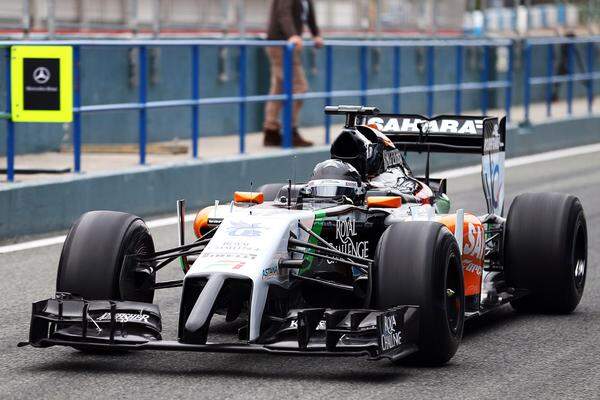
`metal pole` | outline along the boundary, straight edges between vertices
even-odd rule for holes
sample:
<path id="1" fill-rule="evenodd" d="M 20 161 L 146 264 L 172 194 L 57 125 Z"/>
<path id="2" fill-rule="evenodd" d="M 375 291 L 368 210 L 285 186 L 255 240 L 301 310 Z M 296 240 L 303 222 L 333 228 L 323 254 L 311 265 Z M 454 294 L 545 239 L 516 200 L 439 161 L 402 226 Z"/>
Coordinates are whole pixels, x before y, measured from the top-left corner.
<path id="1" fill-rule="evenodd" d="M 488 22 L 486 8 L 487 10 L 487 0 L 481 0 L 480 3 L 481 10 L 483 17 L 483 35 L 487 35 Z"/>
<path id="2" fill-rule="evenodd" d="M 325 91 L 327 92 L 327 96 L 325 100 L 326 106 L 331 105 L 332 101 L 331 93 L 333 88 L 333 47 L 329 45 L 325 48 L 326 52 L 326 64 L 325 87 Z M 330 136 L 331 126 L 331 116 L 327 114 L 325 116 L 325 140 L 326 144 L 330 144 L 331 134 Z"/>
<path id="3" fill-rule="evenodd" d="M 588 113 L 592 114 L 594 95 L 594 81 L 591 75 L 594 73 L 594 42 L 589 42 L 586 47 L 587 53 L 587 71 L 590 77 L 587 83 L 587 91 L 588 109 Z"/>
<path id="4" fill-rule="evenodd" d="M 81 106 L 81 96 L 80 73 L 80 46 L 74 46 L 73 51 L 73 75 L 74 91 L 73 95 L 74 107 L 76 110 L 74 114 L 73 129 L 73 144 L 74 166 L 74 172 L 78 174 L 81 170 L 81 113 L 79 110 Z"/>
<path id="5" fill-rule="evenodd" d="M 463 47 L 459 45 L 460 46 L 456 46 L 456 52 L 455 56 L 456 58 L 455 62 L 456 62 L 455 66 L 456 72 L 456 84 L 457 86 L 455 92 L 455 114 L 460 116 L 462 109 L 462 88 L 461 88 L 463 77 Z"/>
<path id="6" fill-rule="evenodd" d="M 433 86 L 435 81 L 434 60 L 434 46 L 428 46 L 427 49 L 427 102 L 427 115 L 431 117 L 434 111 L 434 99 Z"/>
<path id="7" fill-rule="evenodd" d="M 47 24 L 48 38 L 53 38 L 55 34 L 55 0 L 47 0 Z"/>
<path id="8" fill-rule="evenodd" d="M 193 158 L 198 158 L 198 150 L 199 128 L 199 106 L 197 102 L 199 99 L 199 46 L 195 44 L 192 48 L 192 99 L 196 102 L 192 107 L 192 148 Z"/>
<path id="9" fill-rule="evenodd" d="M 568 71 L 567 90 L 567 111 L 568 115 L 571 115 L 573 110 L 572 109 L 574 83 L 573 81 L 574 65 L 573 61 L 574 43 L 568 43 L 567 48 L 567 67 Z"/>
<path id="10" fill-rule="evenodd" d="M 220 17 L 221 25 L 221 30 L 224 37 L 228 34 L 229 24 L 228 18 L 229 10 L 229 0 L 222 0 L 220 1 L 221 9 L 221 19 Z"/>
<path id="11" fill-rule="evenodd" d="M 238 0 L 237 5 L 237 23 L 239 31 L 239 35 L 242 39 L 246 37 L 246 19 L 245 4 L 245 0 Z"/>
<path id="12" fill-rule="evenodd" d="M 508 46 L 508 59 L 507 80 L 508 84 L 505 90 L 505 101 L 506 121 L 509 122 L 511 117 L 512 95 L 514 76 L 514 42 Z"/>
<path id="13" fill-rule="evenodd" d="M 28 36 L 31 29 L 31 13 L 30 0 L 22 0 L 22 27 L 24 36 Z"/>
<path id="14" fill-rule="evenodd" d="M 360 89 L 361 93 L 360 100 L 363 106 L 367 104 L 367 94 L 366 92 L 368 88 L 368 76 L 367 47 L 361 45 L 360 50 Z"/>
<path id="15" fill-rule="evenodd" d="M 483 53 L 483 67 L 482 71 L 481 80 L 483 84 L 481 95 L 481 104 L 482 114 L 485 115 L 488 110 L 489 94 L 489 90 L 488 86 L 490 71 L 490 53 L 489 46 L 484 46 Z"/>
<path id="16" fill-rule="evenodd" d="M 138 48 L 139 66 L 139 102 L 141 106 L 139 110 L 139 119 L 138 123 L 139 131 L 139 164 L 144 165 L 146 161 L 146 149 L 147 133 L 146 120 L 147 74 L 147 67 L 146 46 L 141 46 Z"/>
<path id="17" fill-rule="evenodd" d="M 11 108 L 11 47 L 6 47 L 5 54 L 6 62 L 5 71 L 6 93 L 6 100 L 5 109 L 7 114 L 9 114 L 6 120 L 7 134 L 6 150 L 7 164 L 7 182 L 14 182 L 14 148 L 15 144 L 14 139 L 14 122 L 12 121 Z"/>
<path id="18" fill-rule="evenodd" d="M 531 60 L 531 45 L 526 41 L 524 49 L 524 59 L 525 63 L 524 74 L 524 118 L 526 123 L 530 122 L 529 121 L 530 93 Z"/>
<path id="19" fill-rule="evenodd" d="M 526 10 L 526 31 L 528 34 L 531 29 L 531 9 L 532 3 L 531 5 L 531 0 L 525 0 Z"/>
<path id="20" fill-rule="evenodd" d="M 518 20 L 519 0 L 514 0 L 514 2 L 512 14 L 512 23 L 514 32 L 517 36 L 519 34 L 518 21 Z"/>
<path id="21" fill-rule="evenodd" d="M 553 72 L 554 60 L 554 45 L 550 43 L 547 47 L 547 63 L 546 68 L 548 81 L 545 88 L 546 88 L 546 111 L 547 117 L 551 117 L 552 111 L 551 113 L 552 105 L 552 95 L 553 83 L 551 80 L 554 76 Z"/>
<path id="22" fill-rule="evenodd" d="M 284 69 L 283 73 L 284 81 L 284 91 L 285 97 L 283 113 L 284 116 L 283 121 L 283 147 L 288 149 L 292 147 L 293 102 L 293 60 L 295 48 L 293 44 L 288 44 L 283 47 L 284 57 Z"/>
<path id="23" fill-rule="evenodd" d="M 153 3 L 153 15 L 152 28 L 153 36 L 157 38 L 160 34 L 160 16 L 161 0 L 154 0 Z"/>
<path id="24" fill-rule="evenodd" d="M 401 58 L 400 47 L 394 47 L 393 52 L 393 68 L 394 66 L 393 75 L 393 86 L 396 91 L 393 96 L 393 112 L 399 115 L 400 111 L 400 94 L 398 91 L 401 86 Z"/>
<path id="25" fill-rule="evenodd" d="M 133 35 L 138 35 L 138 26 L 139 20 L 138 16 L 139 12 L 139 5 L 138 0 L 128 0 L 128 4 L 127 23 L 129 29 Z"/>
<path id="26" fill-rule="evenodd" d="M 244 45 L 239 46 L 239 97 L 241 98 L 239 104 L 239 133 L 240 137 L 239 146 L 239 151 L 241 154 L 245 153 L 245 145 L 246 123 L 246 84 L 247 62 L 247 47 Z"/>

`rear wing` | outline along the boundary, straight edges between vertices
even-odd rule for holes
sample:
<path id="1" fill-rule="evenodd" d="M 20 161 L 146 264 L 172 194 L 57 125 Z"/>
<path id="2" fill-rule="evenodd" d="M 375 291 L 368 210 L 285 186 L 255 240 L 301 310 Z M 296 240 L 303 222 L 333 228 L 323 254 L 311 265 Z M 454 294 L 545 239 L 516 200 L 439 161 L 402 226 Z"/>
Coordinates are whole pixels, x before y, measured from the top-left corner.
<path id="1" fill-rule="evenodd" d="M 483 154 L 491 152 L 504 151 L 505 137 L 505 119 L 490 118 L 482 116 L 461 116 L 443 115 L 432 118 L 415 115 L 380 114 L 365 119 L 367 125 L 375 126 L 391 140 L 399 150 L 419 152 L 439 152 L 444 153 Z"/>
<path id="2" fill-rule="evenodd" d="M 388 137 L 400 151 L 449 153 L 464 154 L 480 154 L 482 158 L 482 183 L 488 209 L 488 213 L 502 216 L 504 212 L 504 170 L 506 127 L 506 118 L 499 119 L 480 116 L 461 116 L 443 115 L 432 118 L 415 115 L 380 114 L 367 117 L 362 115 L 363 123 L 374 126 Z"/>

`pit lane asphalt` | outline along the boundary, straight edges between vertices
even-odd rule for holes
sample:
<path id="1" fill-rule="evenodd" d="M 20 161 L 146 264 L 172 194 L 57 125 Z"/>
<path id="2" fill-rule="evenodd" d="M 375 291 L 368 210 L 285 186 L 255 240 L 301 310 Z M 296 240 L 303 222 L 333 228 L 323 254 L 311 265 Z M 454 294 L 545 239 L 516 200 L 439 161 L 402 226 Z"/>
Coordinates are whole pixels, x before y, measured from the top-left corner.
<path id="1" fill-rule="evenodd" d="M 0 287 L 2 295 L 0 303 L 0 398 L 46 398 L 53 399 L 76 398 L 212 398 L 406 398 L 414 399 L 545 398 L 600 398 L 600 274 L 597 268 L 600 260 L 600 152 L 563 159 L 515 167 L 507 170 L 507 205 L 516 194 L 528 191 L 554 191 L 576 194 L 582 201 L 588 222 L 589 246 L 588 275 L 584 297 L 575 313 L 567 316 L 535 315 L 517 315 L 509 305 L 467 325 L 465 336 L 457 354 L 447 366 L 440 368 L 418 368 L 396 367 L 385 361 L 374 362 L 358 358 L 289 358 L 281 356 L 158 352 L 133 352 L 126 355 L 85 355 L 68 348 L 35 349 L 30 347 L 16 349 L 17 342 L 27 339 L 31 302 L 53 295 L 60 245 L 0 255 Z M 482 212 L 484 207 L 479 174 L 449 180 L 448 188 L 454 205 Z M 156 298 L 162 309 L 165 338 L 175 338 L 180 288 L 161 291 Z M 171 226 L 152 230 L 158 248 L 176 245 L 176 228 Z M 175 279 L 180 275 L 175 264 L 160 278 Z M 217 335 L 225 335 L 232 327 L 220 324 Z"/>

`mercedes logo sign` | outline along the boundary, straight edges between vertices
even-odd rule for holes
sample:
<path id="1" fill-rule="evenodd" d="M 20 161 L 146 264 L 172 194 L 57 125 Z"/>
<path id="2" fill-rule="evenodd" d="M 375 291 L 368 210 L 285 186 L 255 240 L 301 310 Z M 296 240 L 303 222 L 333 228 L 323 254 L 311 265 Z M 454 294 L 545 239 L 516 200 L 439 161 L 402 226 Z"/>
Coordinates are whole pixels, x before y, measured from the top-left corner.
<path id="1" fill-rule="evenodd" d="M 41 66 L 36 68 L 33 73 L 33 78 L 37 84 L 43 84 L 47 83 L 51 76 L 50 71 L 45 67 Z"/>

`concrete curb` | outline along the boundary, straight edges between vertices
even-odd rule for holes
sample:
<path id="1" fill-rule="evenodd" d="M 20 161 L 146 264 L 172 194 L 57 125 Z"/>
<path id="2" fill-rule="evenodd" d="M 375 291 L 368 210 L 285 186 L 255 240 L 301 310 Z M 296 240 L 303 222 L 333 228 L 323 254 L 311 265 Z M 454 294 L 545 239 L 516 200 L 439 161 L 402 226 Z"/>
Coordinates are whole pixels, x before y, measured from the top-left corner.
<path id="1" fill-rule="evenodd" d="M 82 213 L 95 209 L 116 210 L 147 216 L 175 211 L 175 200 L 182 198 L 187 199 L 190 210 L 209 204 L 216 199 L 228 201 L 235 190 L 249 190 L 252 181 L 254 187 L 270 182 L 284 182 L 295 174 L 298 181 L 306 180 L 315 164 L 329 156 L 328 147 L 310 149 L 279 151 L 266 155 L 253 155 L 231 157 L 216 161 L 190 161 L 182 164 L 141 167 L 131 170 L 79 176 L 63 181 L 43 183 L 17 183 L 0 187 L 0 239 L 65 229 Z M 600 141 L 598 129 L 600 117 L 561 119 L 528 127 L 511 128 L 507 134 L 507 158 L 593 143 Z M 480 156 L 472 155 L 464 156 L 435 154 L 432 158 L 432 171 L 454 168 L 480 163 Z M 418 173 L 423 170 L 425 159 L 424 155 L 410 155 L 409 160 L 414 171 Z"/>

